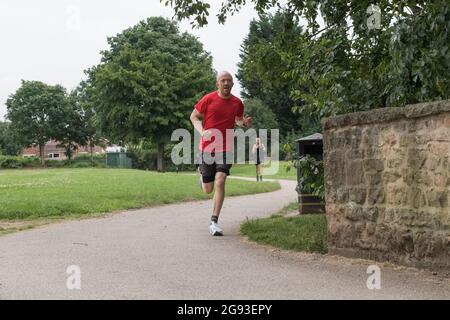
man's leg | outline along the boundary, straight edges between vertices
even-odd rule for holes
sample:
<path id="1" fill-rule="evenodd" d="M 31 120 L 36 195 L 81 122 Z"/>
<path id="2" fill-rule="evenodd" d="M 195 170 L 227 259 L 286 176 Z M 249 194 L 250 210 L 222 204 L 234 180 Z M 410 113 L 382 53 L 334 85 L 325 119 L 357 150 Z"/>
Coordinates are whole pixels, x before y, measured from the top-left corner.
<path id="1" fill-rule="evenodd" d="M 213 211 L 213 215 L 219 217 L 222 206 L 224 201 L 225 193 L 225 183 L 227 174 L 223 172 L 217 172 L 215 178 L 215 190 L 213 202 L 214 202 Z"/>
<path id="2" fill-rule="evenodd" d="M 229 171 L 232 165 L 230 164 L 225 164 L 216 164 L 216 172 L 214 185 L 215 189 L 213 201 L 213 214 L 211 218 L 212 221 L 210 225 L 210 233 L 215 236 L 219 236 L 223 235 L 223 232 L 218 225 L 218 220 L 222 207 L 224 201 L 225 193 L 225 183 L 227 175 L 229 175 Z"/>
<path id="3" fill-rule="evenodd" d="M 203 163 L 199 165 L 199 169 L 201 176 L 201 187 L 203 192 L 208 194 L 212 192 L 214 188 L 214 181 L 216 172 L 215 168 L 215 164 L 210 165 L 208 164 Z"/>
<path id="4" fill-rule="evenodd" d="M 214 182 L 209 182 L 207 183 L 202 183 L 202 188 L 203 192 L 208 194 L 212 193 L 212 192 L 214 189 Z"/>

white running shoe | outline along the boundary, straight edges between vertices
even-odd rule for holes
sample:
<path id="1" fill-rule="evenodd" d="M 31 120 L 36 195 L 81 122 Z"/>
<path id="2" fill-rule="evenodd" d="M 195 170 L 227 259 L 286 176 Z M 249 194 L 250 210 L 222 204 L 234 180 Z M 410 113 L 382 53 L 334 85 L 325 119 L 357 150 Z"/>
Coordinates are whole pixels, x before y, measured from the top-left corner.
<path id="1" fill-rule="evenodd" d="M 223 232 L 218 225 L 218 224 L 212 221 L 210 224 L 209 229 L 211 235 L 216 236 L 223 236 Z"/>

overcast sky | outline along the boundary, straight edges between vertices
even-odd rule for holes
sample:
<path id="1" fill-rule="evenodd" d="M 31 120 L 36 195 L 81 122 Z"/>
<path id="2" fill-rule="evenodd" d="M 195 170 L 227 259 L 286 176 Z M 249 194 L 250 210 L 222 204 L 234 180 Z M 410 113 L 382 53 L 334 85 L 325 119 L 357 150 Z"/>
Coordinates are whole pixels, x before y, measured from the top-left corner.
<path id="1" fill-rule="evenodd" d="M 173 17 L 173 9 L 166 7 L 157 0 L 0 0 L 0 120 L 3 120 L 6 110 L 5 104 L 8 97 L 19 88 L 21 79 L 41 81 L 51 85 L 60 84 L 70 91 L 85 77 L 82 71 L 100 62 L 100 50 L 107 49 L 106 37 L 114 35 L 148 17 L 155 16 Z M 216 21 L 215 14 L 210 14 L 209 25 L 200 29 L 192 30 L 188 21 L 180 23 L 181 30 L 195 34 L 213 56 L 213 65 L 216 70 L 228 70 L 234 75 L 237 71 L 237 64 L 239 60 L 239 50 L 243 39 L 247 34 L 250 21 L 258 16 L 251 5 L 246 7 L 238 14 L 228 19 L 225 25 L 219 25 Z M 237 80 L 232 93 L 239 96 L 240 86 Z M 214 1 L 218 4 L 222 1 Z"/>

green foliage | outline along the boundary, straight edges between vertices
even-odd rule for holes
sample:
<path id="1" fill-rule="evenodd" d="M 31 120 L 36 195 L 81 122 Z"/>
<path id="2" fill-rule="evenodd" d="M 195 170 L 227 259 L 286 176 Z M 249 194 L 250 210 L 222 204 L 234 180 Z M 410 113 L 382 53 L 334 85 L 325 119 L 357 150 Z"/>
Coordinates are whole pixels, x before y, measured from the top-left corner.
<path id="1" fill-rule="evenodd" d="M 376 108 L 402 106 L 406 104 L 450 98 L 450 8 L 447 0 L 426 1 L 408 0 L 381 0 L 376 2 L 380 9 L 381 15 L 380 27 L 369 29 L 367 8 L 374 3 L 370 0 L 342 0 L 330 1 L 288 0 L 284 9 L 296 20 L 303 19 L 307 21 L 305 31 L 290 41 L 282 41 L 290 32 L 280 32 L 269 42 L 275 45 L 267 49 L 268 69 L 274 65 L 273 79 L 288 81 L 292 84 L 291 97 L 295 111 L 301 114 L 311 114 L 319 118 L 345 113 Z M 188 0 L 168 1 L 172 5 L 176 2 L 175 12 L 178 18 L 185 18 L 200 15 L 208 15 L 208 1 L 197 1 L 197 6 L 191 12 Z M 241 0 L 231 0 L 223 3 L 218 20 L 224 22 L 227 15 L 239 10 L 245 2 Z M 260 13 L 264 13 L 282 1 L 260 0 L 251 1 Z M 325 23 L 325 27 L 319 26 L 319 16 Z M 266 59 L 265 54 L 260 54 L 261 59 Z M 199 25 L 203 25 L 206 21 L 201 20 Z M 280 64 L 287 71 L 281 71 Z M 278 61 L 269 57 L 277 57 Z"/>
<path id="2" fill-rule="evenodd" d="M 409 15 L 402 17 L 392 30 L 391 42 L 389 44 L 389 52 L 392 59 L 389 65 L 389 74 L 392 78 L 387 87 L 391 93 L 388 97 L 388 105 L 402 105 L 406 103 L 446 99 L 450 98 L 450 7 L 448 2 L 435 1 L 435 3 L 424 6 L 421 10 Z"/>
<path id="3" fill-rule="evenodd" d="M 331 24 L 315 37 L 312 30 L 306 33 L 304 39 L 299 39 L 291 51 L 287 50 L 285 62 L 292 68 L 284 76 L 293 81 L 296 87 L 292 94 L 292 99 L 304 101 L 304 105 L 296 109 L 300 112 L 313 113 L 321 117 L 376 108 L 402 106 L 406 104 L 450 98 L 449 91 L 450 52 L 448 50 L 449 37 L 448 22 L 450 18 L 450 10 L 442 2 L 424 3 L 409 1 L 381 1 L 377 4 L 381 7 L 382 19 L 380 29 L 367 30 L 365 9 L 370 5 L 369 0 L 349 3 L 342 2 L 324 5 L 325 20 Z M 350 24 L 342 23 L 336 11 L 350 20 Z"/>
<path id="4" fill-rule="evenodd" d="M 30 145 L 34 143 L 43 147 L 48 140 L 62 140 L 66 134 L 72 123 L 74 113 L 67 96 L 66 90 L 61 85 L 51 86 L 38 81 L 22 81 L 21 87 L 12 95 L 8 99 L 6 103 L 7 109 L 7 117 L 11 122 L 11 129 L 19 135 L 25 145 Z M 44 164 L 44 158 L 40 159 Z"/>
<path id="5" fill-rule="evenodd" d="M 295 141 L 296 140 L 302 137 L 303 134 L 301 132 L 297 132 L 293 130 L 291 131 L 286 133 L 280 140 L 280 159 L 281 159 L 289 161 L 293 159 L 295 155 L 296 150 Z"/>
<path id="6" fill-rule="evenodd" d="M 133 168 L 143 170 L 157 170 L 157 156 L 158 152 L 157 147 L 154 143 L 147 141 L 141 141 L 141 143 L 136 145 L 132 144 L 127 146 L 127 154 L 132 160 Z M 172 149 L 174 145 L 171 143 L 165 145 L 164 150 L 164 165 L 165 171 L 171 172 L 188 171 L 196 171 L 196 165 L 192 164 L 183 164 L 176 166 L 172 163 L 171 159 L 171 155 Z M 191 159 L 194 159 L 194 153 L 191 154 Z"/>
<path id="7" fill-rule="evenodd" d="M 291 16 L 283 12 L 279 12 L 274 15 L 262 15 L 258 21 L 254 20 L 250 22 L 250 28 L 248 36 L 244 39 L 241 49 L 239 68 L 237 76 L 242 86 L 243 90 L 242 95 L 246 98 L 255 98 L 260 99 L 276 116 L 277 126 L 272 128 L 279 128 L 282 137 L 290 130 L 298 130 L 302 123 L 298 121 L 300 117 L 292 112 L 292 108 L 294 101 L 289 97 L 292 90 L 292 83 L 280 75 L 289 71 L 288 67 L 282 57 L 283 53 L 279 49 L 294 41 L 300 35 L 302 31 L 301 27 L 294 23 Z"/>
<path id="8" fill-rule="evenodd" d="M 96 146 L 101 146 L 105 147 L 105 140 L 102 136 L 100 131 L 97 127 L 97 120 L 95 110 L 95 101 L 93 97 L 93 89 L 87 81 L 81 81 L 77 88 L 71 92 L 70 97 L 72 103 L 79 116 L 80 122 L 80 126 L 78 126 L 74 141 L 76 141 L 79 145 L 93 148 Z"/>
<path id="9" fill-rule="evenodd" d="M 24 146 L 24 144 L 21 138 L 11 127 L 10 123 L 4 122 L 0 122 L 0 154 L 7 155 L 16 156 L 20 154 Z"/>
<path id="10" fill-rule="evenodd" d="M 324 166 L 322 160 L 318 160 L 313 157 L 307 154 L 306 156 L 293 160 L 294 167 L 300 170 L 300 174 L 299 183 L 297 187 L 297 192 L 301 192 L 300 191 L 315 195 L 323 199 L 325 198 L 324 191 Z"/>
<path id="11" fill-rule="evenodd" d="M 96 114 L 97 125 L 103 133 L 107 133 L 110 140 L 136 144 L 145 139 L 151 140 L 159 146 L 159 160 L 162 160 L 163 145 L 168 142 L 173 129 L 191 127 L 189 117 L 196 102 L 206 93 L 214 90 L 215 74 L 212 68 L 212 59 L 209 53 L 205 52 L 202 45 L 194 36 L 187 33 L 180 33 L 175 22 L 159 17 L 151 17 L 113 37 L 108 38 L 109 50 L 102 52 L 101 63 L 88 71 L 90 91 Z"/>
<path id="12" fill-rule="evenodd" d="M 82 161 L 74 163 L 71 167 L 74 168 L 87 168 L 92 167 L 92 165 L 90 161 Z"/>
<path id="13" fill-rule="evenodd" d="M 134 169 L 148 170 L 156 170 L 157 152 L 156 148 L 150 143 L 142 141 L 139 145 L 127 145 L 127 154 L 132 160 L 132 164 Z"/>
<path id="14" fill-rule="evenodd" d="M 99 155 L 93 155 L 93 162 L 91 162 L 91 155 L 80 155 L 70 160 L 46 160 L 46 166 L 50 168 L 73 168 L 96 167 L 105 167 L 105 157 L 104 153 Z M 39 158 L 33 157 L 6 156 L 0 155 L 0 169 L 9 169 L 32 168 L 36 168 L 40 166 Z"/>
<path id="15" fill-rule="evenodd" d="M 29 168 L 36 167 L 40 166 L 39 159 L 34 157 L 25 158 L 17 156 L 4 156 L 0 155 L 0 169 L 10 169 Z"/>
<path id="16" fill-rule="evenodd" d="M 62 168 L 66 166 L 68 164 L 72 164 L 72 162 L 65 160 L 47 160 L 46 163 L 46 167 L 51 168 Z"/>
<path id="17" fill-rule="evenodd" d="M 262 101 L 258 99 L 248 99 L 244 101 L 245 108 L 245 112 L 252 116 L 253 122 L 252 128 L 258 131 L 260 129 L 265 129 L 269 130 L 279 128 L 274 114 L 271 109 L 264 105 Z"/>
<path id="18" fill-rule="evenodd" d="M 176 18 L 180 21 L 187 18 L 191 18 L 195 19 L 190 23 L 195 27 L 201 27 L 207 25 L 209 13 L 211 6 L 208 1 L 198 0 L 159 0 L 167 6 L 169 5 L 174 9 Z M 221 8 L 217 16 L 219 23 L 225 23 L 227 16 L 235 13 L 239 11 L 241 7 L 245 4 L 246 0 L 230 0 L 226 1 L 223 1 Z M 252 0 L 258 13 L 262 13 L 273 7 L 277 4 L 277 0 Z"/>
<path id="19" fill-rule="evenodd" d="M 98 154 L 93 154 L 92 156 L 92 160 L 97 163 L 105 163 L 106 159 L 106 154 L 102 153 Z M 91 155 L 89 154 L 79 154 L 71 161 L 91 161 Z"/>

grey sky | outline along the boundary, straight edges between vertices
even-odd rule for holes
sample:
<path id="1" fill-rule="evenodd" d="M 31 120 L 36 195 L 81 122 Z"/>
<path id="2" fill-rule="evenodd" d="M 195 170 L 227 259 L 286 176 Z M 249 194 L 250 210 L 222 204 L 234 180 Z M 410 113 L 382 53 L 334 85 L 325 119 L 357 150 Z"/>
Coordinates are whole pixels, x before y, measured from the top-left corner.
<path id="1" fill-rule="evenodd" d="M 173 16 L 173 10 L 161 4 L 159 0 L 0 0 L 0 41 L 2 48 L 0 52 L 0 120 L 3 120 L 6 110 L 5 103 L 9 95 L 15 92 L 20 87 L 20 80 L 38 80 L 50 84 L 61 84 L 69 90 L 73 89 L 84 76 L 83 71 L 99 62 L 100 58 L 99 52 L 107 47 L 106 37 L 116 34 L 150 16 L 163 16 L 169 18 Z M 219 25 L 216 21 L 214 14 L 210 15 L 208 27 L 192 30 L 188 21 L 180 23 L 181 30 L 195 34 L 204 45 L 205 49 L 212 54 L 215 70 L 228 70 L 234 75 L 237 71 L 240 45 L 247 34 L 250 21 L 258 16 L 251 5 L 246 7 L 238 14 L 228 19 L 226 25 Z M 239 96 L 240 86 L 237 80 L 232 93 Z"/>

